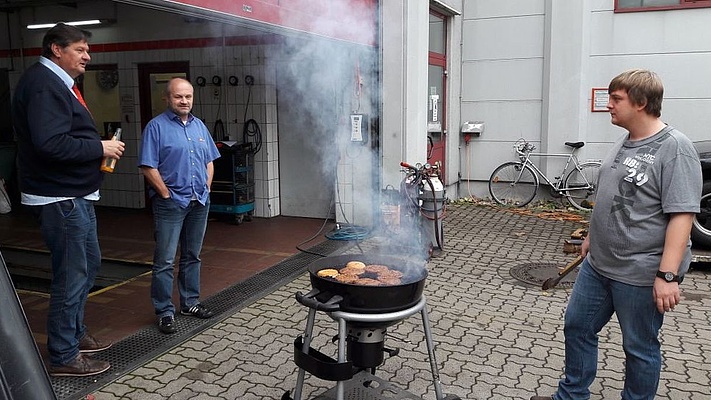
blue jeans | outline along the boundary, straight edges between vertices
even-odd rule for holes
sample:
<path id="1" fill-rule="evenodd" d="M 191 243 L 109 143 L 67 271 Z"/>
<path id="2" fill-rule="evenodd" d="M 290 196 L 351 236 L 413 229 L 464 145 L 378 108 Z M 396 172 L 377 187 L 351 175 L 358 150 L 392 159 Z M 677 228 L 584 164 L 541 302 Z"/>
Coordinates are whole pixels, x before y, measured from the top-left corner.
<path id="1" fill-rule="evenodd" d="M 180 256 L 178 266 L 178 285 L 181 308 L 188 308 L 199 303 L 200 287 L 200 269 L 201 263 L 200 254 L 206 229 L 209 210 L 209 199 L 204 206 L 196 201 L 191 201 L 187 208 L 181 208 L 175 201 L 154 196 L 152 202 L 156 246 L 154 253 L 152 277 L 151 296 L 156 315 L 160 318 L 175 315 L 175 307 L 172 302 L 172 293 L 174 274 L 174 264 L 178 243 L 180 247 Z"/>
<path id="2" fill-rule="evenodd" d="M 47 325 L 47 346 L 51 364 L 56 366 L 68 364 L 79 354 L 79 341 L 86 333 L 86 327 L 83 322 L 85 306 L 89 291 L 93 287 L 96 275 L 101 263 L 101 257 L 97 234 L 97 224 L 93 202 L 80 198 L 33 207 L 33 211 L 38 214 L 41 233 L 51 254 L 52 277 Z"/>
<path id="3" fill-rule="evenodd" d="M 595 379 L 598 359 L 598 333 L 610 320 L 615 312 L 622 332 L 622 344 L 625 355 L 625 380 L 621 396 L 623 400 L 653 400 L 657 390 L 661 367 L 661 351 L 658 334 L 663 322 L 663 314 L 659 313 L 653 300 L 652 287 L 633 286 L 606 278 L 594 271 L 586 259 L 582 264 L 574 285 L 565 316 L 565 374 L 559 383 L 557 393 L 553 396 L 555 400 L 590 399 L 589 387 Z"/>

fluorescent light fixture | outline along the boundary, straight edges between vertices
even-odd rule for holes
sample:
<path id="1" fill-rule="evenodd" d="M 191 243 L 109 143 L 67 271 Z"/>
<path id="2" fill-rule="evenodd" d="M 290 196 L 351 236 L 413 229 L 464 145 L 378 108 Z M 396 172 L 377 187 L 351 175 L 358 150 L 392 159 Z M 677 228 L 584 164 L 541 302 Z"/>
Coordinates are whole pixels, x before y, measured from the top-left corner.
<path id="1" fill-rule="evenodd" d="M 101 20 L 96 19 L 92 20 L 87 20 L 77 21 L 63 22 L 68 25 L 77 26 L 94 25 L 101 24 Z M 46 29 L 54 27 L 57 23 L 48 23 L 46 24 L 35 24 L 27 25 L 27 29 Z"/>

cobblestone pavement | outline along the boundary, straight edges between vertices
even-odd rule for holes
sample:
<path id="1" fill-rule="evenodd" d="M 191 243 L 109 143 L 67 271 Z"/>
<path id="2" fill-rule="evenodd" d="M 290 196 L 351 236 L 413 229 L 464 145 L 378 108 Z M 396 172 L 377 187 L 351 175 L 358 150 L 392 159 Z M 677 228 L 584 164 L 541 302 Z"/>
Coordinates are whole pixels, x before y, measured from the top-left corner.
<path id="1" fill-rule="evenodd" d="M 425 292 L 443 391 L 466 399 L 527 399 L 534 394 L 551 394 L 562 372 L 564 354 L 562 320 L 570 290 L 567 286 L 543 291 L 536 285 L 512 278 L 510 269 L 523 263 L 539 262 L 564 264 L 573 257 L 562 252 L 562 243 L 581 223 L 545 219 L 480 205 L 449 205 L 445 225 L 445 253 L 429 261 Z M 94 393 L 96 400 L 134 399 L 149 400 L 279 399 L 287 391 L 294 391 L 298 370 L 293 361 L 293 341 L 305 329 L 307 309 L 295 301 L 294 293 L 310 289 L 309 276 L 305 273 L 298 278 Z M 684 280 L 682 303 L 667 316 L 662 333 L 664 363 L 657 399 L 711 399 L 711 311 L 711 275 L 704 269 L 694 267 Z M 388 329 L 386 347 L 400 349 L 399 355 L 386 360 L 375 374 L 396 387 L 428 400 L 435 398 L 421 319 L 413 315 Z M 619 328 L 613 321 L 601 333 L 598 376 L 591 389 L 593 399 L 618 399 L 623 382 L 623 358 Z M 337 327 L 332 318 L 318 312 L 312 346 L 332 356 L 337 348 L 332 342 Z M 336 385 L 306 374 L 303 399 L 313 399 Z"/>

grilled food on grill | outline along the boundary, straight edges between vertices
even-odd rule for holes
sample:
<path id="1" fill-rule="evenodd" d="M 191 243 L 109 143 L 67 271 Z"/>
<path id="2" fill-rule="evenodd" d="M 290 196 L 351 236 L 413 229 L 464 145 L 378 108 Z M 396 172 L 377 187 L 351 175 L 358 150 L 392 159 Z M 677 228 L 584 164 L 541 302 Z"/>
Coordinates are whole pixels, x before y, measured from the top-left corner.
<path id="1" fill-rule="evenodd" d="M 380 278 L 394 278 L 399 279 L 403 277 L 403 273 L 400 271 L 394 270 L 390 270 L 389 268 L 389 270 L 381 272 L 377 274 Z"/>
<path id="2" fill-rule="evenodd" d="M 347 266 L 345 267 L 340 269 L 337 271 L 341 274 L 346 274 L 355 275 L 359 276 L 365 273 L 365 269 L 363 269 L 351 266 Z"/>
<path id="3" fill-rule="evenodd" d="M 354 284 L 368 286 L 380 286 L 383 284 L 378 280 L 370 278 L 360 278 L 354 282 Z"/>
<path id="4" fill-rule="evenodd" d="M 360 269 L 364 269 L 366 266 L 366 264 L 360 261 L 351 261 L 346 264 L 346 267 L 348 267 Z"/>
<path id="5" fill-rule="evenodd" d="M 338 270 L 329 268 L 330 269 L 323 269 L 318 271 L 317 274 L 320 277 L 335 277 L 339 275 L 339 271 Z"/>
<path id="6" fill-rule="evenodd" d="M 358 279 L 360 279 L 358 275 L 348 274 L 340 274 L 336 276 L 335 275 L 334 279 L 339 282 L 344 283 L 351 284 L 355 283 Z"/>
<path id="7" fill-rule="evenodd" d="M 377 280 L 379 282 L 383 285 L 392 286 L 399 285 L 401 284 L 401 280 L 402 279 L 398 278 L 379 276 Z"/>
<path id="8" fill-rule="evenodd" d="M 387 266 L 383 265 L 372 264 L 364 267 L 365 271 L 368 272 L 377 274 L 385 272 L 390 271 L 390 270 Z"/>
<path id="9" fill-rule="evenodd" d="M 316 275 L 323 278 L 332 279 L 340 283 L 370 286 L 393 286 L 402 284 L 403 272 L 387 267 L 389 266 L 375 264 L 367 265 L 359 261 L 350 261 L 343 267 L 339 269 L 336 267 L 319 270 Z"/>

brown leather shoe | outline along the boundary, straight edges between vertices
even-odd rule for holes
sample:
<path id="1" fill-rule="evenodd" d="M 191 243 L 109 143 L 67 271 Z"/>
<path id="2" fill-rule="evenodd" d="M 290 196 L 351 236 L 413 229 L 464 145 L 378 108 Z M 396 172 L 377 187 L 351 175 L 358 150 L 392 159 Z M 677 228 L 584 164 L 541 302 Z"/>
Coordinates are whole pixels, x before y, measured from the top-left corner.
<path id="1" fill-rule="evenodd" d="M 552 396 L 536 396 L 538 395 L 530 397 L 530 400 L 553 400 Z"/>
<path id="2" fill-rule="evenodd" d="M 113 343 L 110 341 L 104 341 L 97 339 L 89 334 L 87 332 L 84 337 L 79 341 L 79 349 L 80 353 L 93 353 L 105 350 L 111 347 Z"/>
<path id="3" fill-rule="evenodd" d="M 79 377 L 90 376 L 102 373 L 106 371 L 110 368 L 110 364 L 106 361 L 93 359 L 80 353 L 73 361 L 65 365 L 57 366 L 49 366 L 48 371 L 51 376 L 56 376 Z"/>

